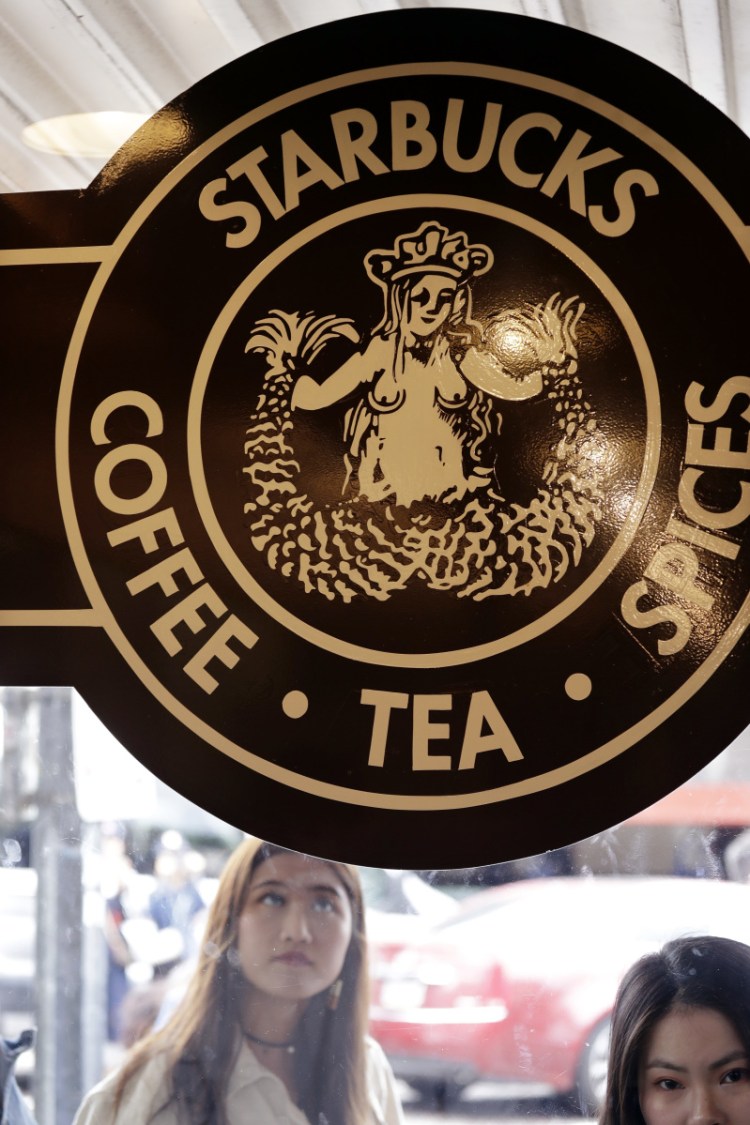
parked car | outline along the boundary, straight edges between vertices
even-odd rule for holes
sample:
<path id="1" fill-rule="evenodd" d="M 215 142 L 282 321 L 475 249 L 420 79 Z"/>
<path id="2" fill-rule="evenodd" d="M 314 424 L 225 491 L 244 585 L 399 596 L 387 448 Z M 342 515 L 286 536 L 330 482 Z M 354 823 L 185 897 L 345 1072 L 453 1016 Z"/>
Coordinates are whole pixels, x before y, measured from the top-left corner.
<path id="1" fill-rule="evenodd" d="M 536 1096 L 574 1094 L 584 1110 L 597 1108 L 605 1083 L 610 1016 L 617 985 L 627 967 L 642 954 L 659 948 L 668 938 L 706 932 L 750 942 L 750 888 L 725 882 L 653 877 L 570 877 L 524 881 L 480 892 L 466 900 L 458 913 L 397 953 L 374 986 L 371 1031 L 386 1050 L 397 1076 L 425 1095 L 440 1088 L 443 1098 L 455 1095 L 477 1079 L 524 1083 Z"/>
<path id="2" fill-rule="evenodd" d="M 377 979 L 387 972 L 388 962 L 406 945 L 425 935 L 435 925 L 453 916 L 459 908 L 457 900 L 444 891 L 435 888 L 415 872 L 405 870 L 364 868 L 360 869 L 366 908 L 366 921 L 371 976 Z"/>

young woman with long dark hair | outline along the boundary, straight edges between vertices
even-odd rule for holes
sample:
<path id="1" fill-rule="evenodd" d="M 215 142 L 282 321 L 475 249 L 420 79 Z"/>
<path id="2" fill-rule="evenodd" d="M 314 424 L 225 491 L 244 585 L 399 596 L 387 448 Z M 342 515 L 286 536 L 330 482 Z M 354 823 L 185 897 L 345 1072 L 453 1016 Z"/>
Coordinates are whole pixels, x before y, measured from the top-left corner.
<path id="1" fill-rule="evenodd" d="M 750 947 L 726 938 L 702 936 L 671 941 L 659 952 L 643 957 L 628 971 L 620 986 L 613 1014 L 607 1093 L 599 1125 L 747 1125 L 750 1121 Z"/>
<path id="2" fill-rule="evenodd" d="M 136 1046 L 120 1069 L 87 1095 L 75 1125 L 232 1125 L 284 1123 L 291 1125 L 399 1125 L 401 1113 L 389 1067 L 379 1047 L 367 1035 L 367 972 L 362 891 L 356 867 L 312 858 L 249 839 L 233 853 L 224 871 L 209 916 L 198 964 L 184 1000 L 165 1027 Z"/>

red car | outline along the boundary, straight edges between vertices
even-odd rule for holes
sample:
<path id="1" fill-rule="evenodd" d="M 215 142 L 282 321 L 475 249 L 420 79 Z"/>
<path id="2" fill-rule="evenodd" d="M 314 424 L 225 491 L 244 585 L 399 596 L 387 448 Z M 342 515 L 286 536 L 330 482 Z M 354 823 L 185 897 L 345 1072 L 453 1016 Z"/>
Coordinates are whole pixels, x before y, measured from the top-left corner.
<path id="1" fill-rule="evenodd" d="M 433 928 L 428 936 L 404 948 L 381 969 L 373 985 L 372 1032 L 386 1050 L 397 1075 L 423 1094 L 440 1088 L 443 1096 L 453 1096 L 476 1079 L 522 1083 L 536 1096 L 574 1093 L 582 1108 L 595 1109 L 603 1094 L 611 1007 L 621 975 L 635 959 L 673 937 L 708 932 L 750 942 L 750 887 L 726 882 L 658 877 L 569 877 L 519 882 L 473 895 L 453 918 Z"/>

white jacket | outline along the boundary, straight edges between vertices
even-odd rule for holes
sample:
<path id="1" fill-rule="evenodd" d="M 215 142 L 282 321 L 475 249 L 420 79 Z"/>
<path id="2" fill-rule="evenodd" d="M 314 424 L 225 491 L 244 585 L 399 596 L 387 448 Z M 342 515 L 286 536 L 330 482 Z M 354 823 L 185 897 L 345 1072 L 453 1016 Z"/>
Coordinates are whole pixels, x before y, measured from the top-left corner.
<path id="1" fill-rule="evenodd" d="M 75 1125 L 181 1125 L 174 1102 L 164 1107 L 170 1095 L 166 1074 L 167 1066 L 163 1055 L 158 1055 L 147 1062 L 126 1087 L 116 1115 L 113 1107 L 119 1073 L 115 1072 L 103 1080 L 87 1095 L 76 1116 Z M 283 1083 L 262 1065 L 248 1046 L 243 1042 L 229 1080 L 225 1107 L 229 1125 L 310 1125 L 306 1117 L 291 1101 Z M 366 1041 L 368 1089 L 372 1125 L 402 1125 L 403 1119 L 391 1069 L 379 1045 L 369 1037 Z"/>

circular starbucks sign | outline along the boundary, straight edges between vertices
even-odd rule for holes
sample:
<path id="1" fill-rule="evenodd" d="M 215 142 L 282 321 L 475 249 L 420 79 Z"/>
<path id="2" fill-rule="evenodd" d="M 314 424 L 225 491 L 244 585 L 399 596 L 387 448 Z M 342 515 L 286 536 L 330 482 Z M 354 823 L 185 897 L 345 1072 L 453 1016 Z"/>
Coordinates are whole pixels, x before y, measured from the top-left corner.
<path id="1" fill-rule="evenodd" d="M 716 110 L 654 67 L 608 44 L 537 21 L 471 12 L 415 11 L 343 21 L 275 43 L 211 76 L 155 118 L 91 185 L 89 199 L 123 217 L 82 308 L 63 375 L 58 422 L 60 491 L 75 565 L 122 670 L 86 693 L 108 723 L 165 780 L 246 829 L 292 847 L 387 866 L 466 866 L 535 852 L 583 837 L 650 804 L 716 754 L 750 719 L 740 691 L 747 673 L 750 374 L 741 311 L 750 295 L 744 184 L 750 171 L 750 143 Z"/>

